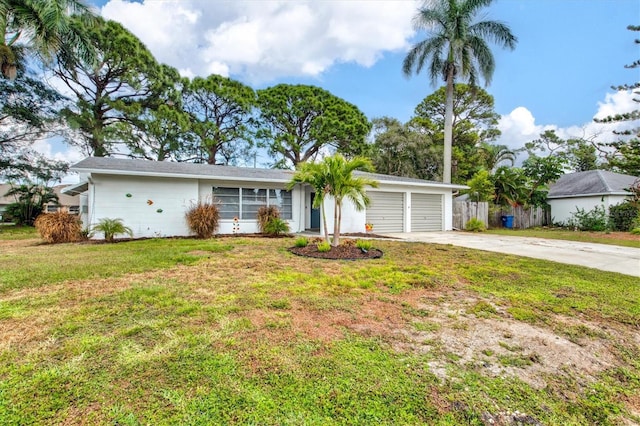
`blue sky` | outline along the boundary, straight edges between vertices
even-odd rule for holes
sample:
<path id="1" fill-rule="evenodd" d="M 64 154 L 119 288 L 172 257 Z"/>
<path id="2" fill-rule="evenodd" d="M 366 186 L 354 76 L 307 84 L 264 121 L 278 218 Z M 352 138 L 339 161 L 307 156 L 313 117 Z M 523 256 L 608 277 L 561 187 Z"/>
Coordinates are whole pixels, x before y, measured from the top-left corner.
<path id="1" fill-rule="evenodd" d="M 386 115 L 405 121 L 410 118 L 416 105 L 435 89 L 425 74 L 406 78 L 401 71 L 401 64 L 409 46 L 425 36 L 413 31 L 411 20 L 421 2 L 417 0 L 161 0 L 135 2 L 124 0 L 91 0 L 103 16 L 121 22 L 142 40 L 160 61 L 176 67 L 185 75 L 206 75 L 215 72 L 237 79 L 257 89 L 283 82 L 318 85 L 355 104 L 370 118 Z M 640 80 L 640 70 L 625 70 L 624 65 L 640 58 L 640 48 L 632 42 L 639 34 L 626 29 L 627 25 L 640 23 L 640 2 L 636 0 L 496 0 L 479 17 L 506 22 L 520 41 L 514 51 L 493 48 L 497 66 L 492 83 L 485 89 L 495 97 L 496 110 L 502 117 L 503 136 L 498 142 L 517 148 L 547 129 L 556 129 L 562 137 L 581 133 L 586 136 L 602 132 L 591 123 L 594 115 L 609 112 L 623 112 L 633 105 L 630 94 L 615 94 L 611 86 Z"/>

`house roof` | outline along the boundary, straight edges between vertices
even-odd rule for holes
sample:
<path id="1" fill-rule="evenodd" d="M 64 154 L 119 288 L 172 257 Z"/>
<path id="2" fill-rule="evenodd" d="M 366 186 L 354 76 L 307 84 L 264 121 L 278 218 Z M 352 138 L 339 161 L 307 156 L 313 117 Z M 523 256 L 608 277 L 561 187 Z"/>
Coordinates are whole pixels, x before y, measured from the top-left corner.
<path id="1" fill-rule="evenodd" d="M 631 187 L 638 178 L 638 177 L 601 170 L 594 170 L 589 171 L 566 174 L 560 177 L 554 184 L 550 185 L 550 189 L 548 195 L 548 199 L 561 198 L 610 195 L 629 195 L 627 189 Z"/>
<path id="2" fill-rule="evenodd" d="M 161 162 L 137 159 L 124 159 L 108 157 L 88 157 L 71 167 L 75 172 L 84 173 L 168 177 L 175 177 L 205 179 L 218 179 L 244 181 L 287 183 L 292 179 L 294 171 L 288 170 L 253 168 L 165 161 Z M 467 186 L 402 177 L 371 173 L 356 172 L 356 175 L 366 176 L 388 184 L 427 186 L 440 188 L 463 189 Z M 81 188 L 82 182 L 77 186 Z"/>

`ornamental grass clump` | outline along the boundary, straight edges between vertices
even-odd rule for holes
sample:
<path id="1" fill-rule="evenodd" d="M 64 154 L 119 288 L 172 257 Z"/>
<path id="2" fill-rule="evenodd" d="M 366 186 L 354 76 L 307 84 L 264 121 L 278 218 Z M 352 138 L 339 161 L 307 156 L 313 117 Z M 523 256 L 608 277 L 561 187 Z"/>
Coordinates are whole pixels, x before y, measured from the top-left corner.
<path id="1" fill-rule="evenodd" d="M 65 243 L 83 240 L 81 223 L 78 217 L 67 212 L 50 213 L 40 214 L 35 220 L 34 225 L 43 239 L 49 243 Z"/>
<path id="2" fill-rule="evenodd" d="M 318 252 L 328 252 L 330 251 L 332 247 L 331 244 L 325 241 L 322 242 L 317 244 L 317 248 Z"/>
<path id="3" fill-rule="evenodd" d="M 294 244 L 296 248 L 297 247 L 304 247 L 308 246 L 309 242 L 308 238 L 306 237 L 300 237 L 296 239 Z"/>
<path id="4" fill-rule="evenodd" d="M 273 217 L 269 219 L 264 228 L 263 232 L 270 236 L 279 236 L 288 233 L 290 229 L 288 223 L 282 219 Z"/>
<path id="5" fill-rule="evenodd" d="M 186 220 L 189 228 L 197 237 L 202 239 L 211 238 L 217 230 L 219 226 L 220 213 L 217 205 L 210 202 L 203 202 L 201 201 L 196 204 L 194 204 L 186 211 Z"/>
<path id="6" fill-rule="evenodd" d="M 260 233 L 270 233 L 267 229 L 269 222 L 275 219 L 280 219 L 280 213 L 277 207 L 273 206 L 263 206 L 258 209 L 257 214 L 257 219 Z"/>

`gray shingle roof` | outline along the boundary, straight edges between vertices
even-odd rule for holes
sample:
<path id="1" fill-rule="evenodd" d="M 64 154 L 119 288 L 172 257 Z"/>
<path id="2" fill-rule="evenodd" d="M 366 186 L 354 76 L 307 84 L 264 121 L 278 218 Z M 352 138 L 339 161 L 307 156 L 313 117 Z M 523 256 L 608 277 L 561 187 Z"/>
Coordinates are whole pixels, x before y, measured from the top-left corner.
<path id="1" fill-rule="evenodd" d="M 548 198 L 559 198 L 585 196 L 600 195 L 628 195 L 627 189 L 638 179 L 637 177 L 601 170 L 594 170 L 589 171 L 566 174 L 560 177 L 554 184 L 550 185 L 550 189 L 548 194 Z"/>
<path id="2" fill-rule="evenodd" d="M 286 170 L 240 167 L 163 161 L 163 162 L 135 159 L 125 159 L 109 157 L 88 157 L 73 165 L 71 169 L 78 172 L 82 172 L 128 175 L 142 175 L 151 176 L 196 178 L 205 179 L 210 178 L 248 181 L 290 182 L 294 172 L 290 170 Z M 447 187 L 453 189 L 463 189 L 467 186 L 446 184 L 438 182 L 402 177 L 371 173 L 356 172 L 356 175 L 366 176 L 382 182 L 413 185 Z"/>

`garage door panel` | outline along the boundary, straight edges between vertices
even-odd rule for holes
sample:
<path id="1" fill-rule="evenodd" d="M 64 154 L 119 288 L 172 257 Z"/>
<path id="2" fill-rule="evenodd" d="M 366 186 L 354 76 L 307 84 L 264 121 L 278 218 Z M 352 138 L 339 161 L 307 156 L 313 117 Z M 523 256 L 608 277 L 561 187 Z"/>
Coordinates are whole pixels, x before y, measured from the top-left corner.
<path id="1" fill-rule="evenodd" d="M 372 191 L 367 193 L 372 201 L 366 212 L 366 217 L 367 223 L 372 223 L 374 226 L 374 232 L 380 233 L 389 232 L 404 232 L 404 193 L 388 192 Z"/>
<path id="2" fill-rule="evenodd" d="M 443 229 L 442 224 L 442 195 L 438 194 L 426 194 L 412 193 L 411 204 L 411 231 L 440 231 Z"/>

